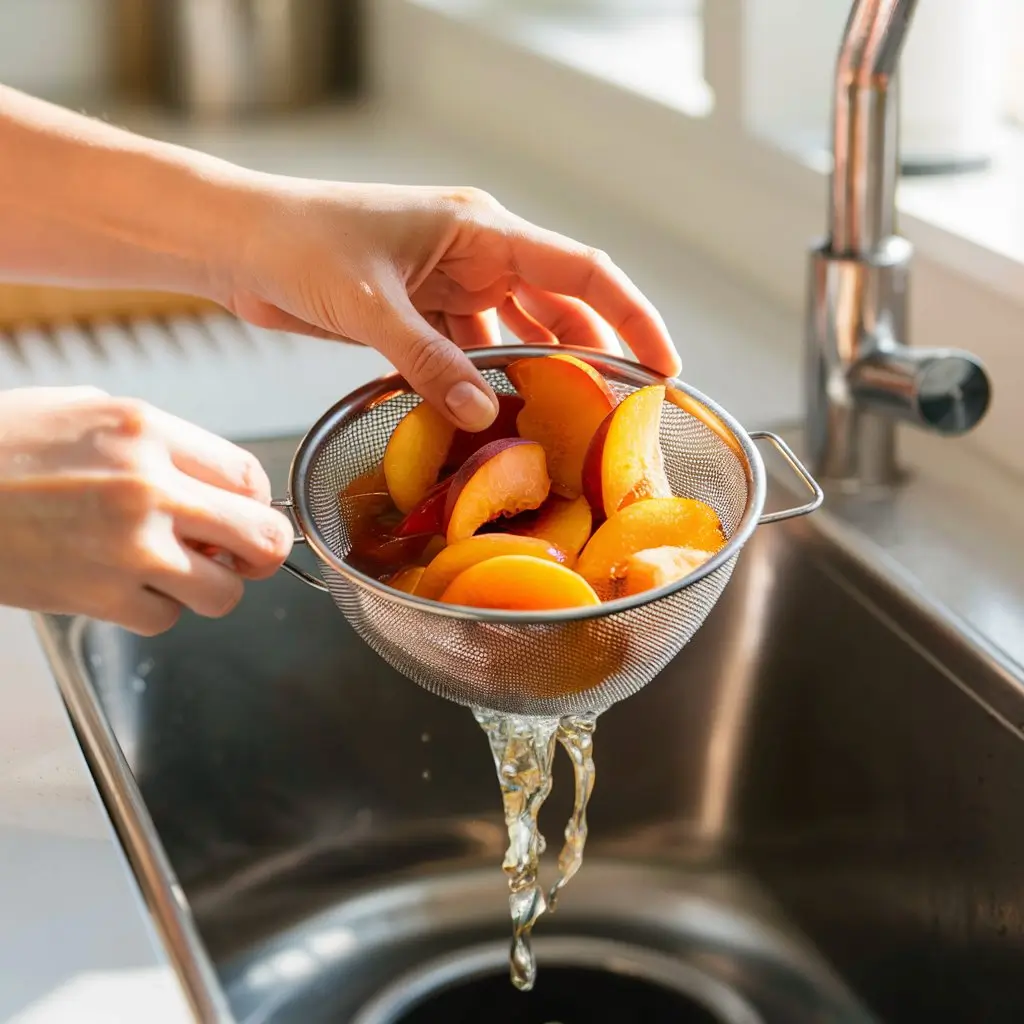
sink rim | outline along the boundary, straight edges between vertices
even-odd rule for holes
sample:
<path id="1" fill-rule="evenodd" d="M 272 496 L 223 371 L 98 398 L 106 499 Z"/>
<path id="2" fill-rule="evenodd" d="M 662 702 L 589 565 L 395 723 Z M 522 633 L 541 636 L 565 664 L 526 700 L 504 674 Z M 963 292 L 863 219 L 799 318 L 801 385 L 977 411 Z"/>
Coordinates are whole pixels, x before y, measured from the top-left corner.
<path id="1" fill-rule="evenodd" d="M 542 967 L 567 966 L 600 969 L 640 979 L 687 997 L 716 1016 L 722 1024 L 765 1024 L 763 1016 L 740 994 L 711 975 L 690 963 L 629 942 L 583 936 L 536 936 L 533 940 L 534 950 Z M 508 968 L 508 942 L 494 941 L 459 950 L 425 961 L 397 977 L 358 1011 L 350 1024 L 393 1024 L 400 1014 L 416 1007 L 423 999 L 452 985 Z"/>
<path id="2" fill-rule="evenodd" d="M 227 998 L 140 791 L 95 692 L 89 667 L 84 663 L 82 642 L 90 621 L 80 617 L 34 615 L 33 622 L 56 679 L 70 719 L 102 799 L 130 865 L 158 937 L 199 1020 L 234 1021 Z M 1015 735 L 1024 738 L 1024 723 L 1018 724 L 1001 709 L 1009 706 L 1010 690 L 1019 702 L 1022 688 L 1020 666 L 959 616 L 921 590 L 911 575 L 863 535 L 825 507 L 811 520 L 798 520 L 779 528 L 797 531 L 798 542 L 823 551 L 822 567 L 847 593 L 898 634 L 900 639 L 935 664 L 956 686 Z M 927 645 L 914 638 L 924 630 L 965 663 L 972 658 L 975 671 L 968 685 L 964 673 L 933 657 Z M 773 485 L 786 490 L 788 486 L 769 470 Z"/>

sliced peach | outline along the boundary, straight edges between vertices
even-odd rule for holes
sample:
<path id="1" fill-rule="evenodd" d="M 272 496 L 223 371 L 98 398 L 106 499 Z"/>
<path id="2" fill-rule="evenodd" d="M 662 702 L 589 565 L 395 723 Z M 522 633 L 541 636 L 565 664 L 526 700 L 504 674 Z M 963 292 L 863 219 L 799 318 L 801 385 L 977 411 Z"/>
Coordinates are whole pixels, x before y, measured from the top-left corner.
<path id="1" fill-rule="evenodd" d="M 494 441 L 518 436 L 517 418 L 524 404 L 523 399 L 516 395 L 497 394 L 498 410 L 494 422 L 487 428 L 482 431 L 473 433 L 459 429 L 455 431 L 445 462 L 444 469 L 450 472 L 456 472 L 466 460 L 486 445 Z"/>
<path id="2" fill-rule="evenodd" d="M 422 402 L 403 417 L 392 433 L 384 453 L 383 468 L 389 492 L 397 508 L 404 513 L 408 513 L 423 500 L 437 480 L 452 443 L 456 428 L 429 405 Z"/>
<path id="3" fill-rule="evenodd" d="M 425 570 L 423 566 L 410 566 L 400 570 L 387 580 L 389 586 L 409 594 L 415 594 L 419 582 Z"/>
<path id="4" fill-rule="evenodd" d="M 491 533 L 472 536 L 449 545 L 430 562 L 424 573 L 417 592 L 419 596 L 436 600 L 442 596 L 452 581 L 465 570 L 479 562 L 505 555 L 527 555 L 563 564 L 568 562 L 570 557 L 567 552 L 548 542 L 537 538 L 499 533 Z"/>
<path id="5" fill-rule="evenodd" d="M 471 456 L 455 476 L 448 492 L 445 515 L 447 540 L 449 544 L 473 535 L 485 524 L 504 516 L 513 516 L 523 511 L 536 508 L 544 501 L 551 489 L 543 447 L 534 442 L 516 438 L 495 440 Z"/>
<path id="6" fill-rule="evenodd" d="M 725 544 L 725 538 L 717 515 L 711 507 L 698 500 L 679 497 L 668 497 L 635 502 L 608 518 L 596 532 L 581 553 L 576 570 L 599 591 L 605 591 L 610 581 L 623 576 L 630 557 L 641 551 L 668 546 L 693 549 L 714 553 Z"/>
<path id="7" fill-rule="evenodd" d="M 583 491 L 583 463 L 594 433 L 615 405 L 615 398 L 607 383 L 595 369 L 572 355 L 562 353 L 549 356 L 517 360 L 507 367 L 507 375 L 526 401 L 517 421 L 520 436 L 539 442 L 547 454 L 549 472 L 556 493 L 566 497 L 577 498 Z"/>
<path id="8" fill-rule="evenodd" d="M 535 511 L 523 513 L 509 521 L 506 528 L 508 532 L 527 537 L 541 538 L 554 544 L 576 557 L 590 538 L 593 522 L 593 518 L 589 504 L 585 498 L 568 499 L 552 495 Z"/>
<path id="9" fill-rule="evenodd" d="M 478 563 L 466 569 L 453 580 L 441 597 L 441 602 L 472 607 L 518 611 L 545 611 L 597 605 L 601 601 L 588 583 L 575 572 L 555 562 L 527 555 L 502 555 Z"/>
<path id="10" fill-rule="evenodd" d="M 665 472 L 659 434 L 665 391 L 664 385 L 651 385 L 637 390 L 621 401 L 599 426 L 588 449 L 583 470 L 583 489 L 596 515 L 607 517 L 641 499 L 670 497 L 672 493 Z"/>
<path id="11" fill-rule="evenodd" d="M 672 546 L 662 546 L 641 551 L 629 556 L 625 563 L 622 592 L 624 596 L 630 596 L 675 582 L 689 575 L 712 557 L 712 552 Z"/>
<path id="12" fill-rule="evenodd" d="M 452 483 L 452 477 L 448 477 L 433 486 L 426 495 L 402 520 L 395 529 L 396 536 L 435 535 L 443 532 L 445 508 L 449 489 Z"/>

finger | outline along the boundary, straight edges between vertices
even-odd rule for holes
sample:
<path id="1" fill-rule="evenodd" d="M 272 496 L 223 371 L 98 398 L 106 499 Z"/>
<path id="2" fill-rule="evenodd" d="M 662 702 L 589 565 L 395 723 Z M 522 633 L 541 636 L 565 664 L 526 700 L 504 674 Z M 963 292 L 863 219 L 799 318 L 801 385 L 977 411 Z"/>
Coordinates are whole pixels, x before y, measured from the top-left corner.
<path id="1" fill-rule="evenodd" d="M 140 636 L 151 637 L 165 632 L 173 627 L 180 617 L 181 606 L 177 601 L 148 589 L 140 589 L 127 598 L 113 621 L 127 630 Z"/>
<path id="2" fill-rule="evenodd" d="M 154 590 L 173 599 L 199 615 L 211 618 L 218 618 L 227 614 L 235 608 L 244 594 L 244 583 L 238 575 L 223 565 L 205 556 L 185 544 L 180 547 L 181 565 L 173 569 L 168 568 L 151 576 L 146 582 Z"/>
<path id="3" fill-rule="evenodd" d="M 248 496 L 268 505 L 271 499 L 271 487 L 266 472 L 254 455 L 218 436 L 159 409 L 147 409 L 146 416 L 166 444 L 173 463 L 181 472 L 201 482 L 239 494 Z"/>
<path id="4" fill-rule="evenodd" d="M 173 510 L 176 534 L 180 540 L 190 542 L 190 547 L 208 551 L 212 548 L 223 554 L 232 556 L 238 572 L 254 579 L 266 578 L 276 571 L 290 552 L 294 535 L 289 521 L 281 512 L 246 497 L 184 477 L 180 482 L 180 494 Z"/>
<path id="5" fill-rule="evenodd" d="M 497 314 L 493 308 L 481 312 L 465 316 L 450 313 L 446 315 L 447 329 L 447 336 L 461 349 L 498 346 L 502 343 Z"/>
<path id="6" fill-rule="evenodd" d="M 418 393 L 435 408 L 458 426 L 471 431 L 483 430 L 492 423 L 497 413 L 497 400 L 479 372 L 455 344 L 436 330 L 416 311 L 405 293 L 394 299 L 387 312 L 387 319 L 379 335 L 377 346 Z"/>
<path id="7" fill-rule="evenodd" d="M 516 299 L 527 314 L 550 331 L 561 344 L 600 350 L 615 355 L 622 356 L 622 348 L 610 326 L 591 309 L 580 301 L 570 297 L 543 291 L 522 282 L 515 290 Z"/>
<path id="8" fill-rule="evenodd" d="M 530 345 L 553 345 L 558 344 L 558 339 L 550 331 L 527 314 L 514 296 L 509 294 L 503 302 L 499 310 L 499 314 L 503 323 L 524 343 Z"/>
<path id="9" fill-rule="evenodd" d="M 624 272 L 602 253 L 566 237 L 516 218 L 516 230 L 508 236 L 511 263 L 517 268 L 520 278 L 542 290 L 579 298 L 597 312 L 618 333 L 639 360 L 661 374 L 674 376 L 681 370 L 679 357 L 660 314 Z"/>

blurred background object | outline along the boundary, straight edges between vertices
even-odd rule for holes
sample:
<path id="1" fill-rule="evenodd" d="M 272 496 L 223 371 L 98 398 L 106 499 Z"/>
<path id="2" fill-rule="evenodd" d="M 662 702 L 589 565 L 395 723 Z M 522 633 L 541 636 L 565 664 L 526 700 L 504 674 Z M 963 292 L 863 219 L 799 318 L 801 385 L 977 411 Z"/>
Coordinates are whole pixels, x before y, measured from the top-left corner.
<path id="1" fill-rule="evenodd" d="M 340 94 L 354 94 L 359 90 L 359 0 L 115 0 L 112 19 L 115 93 L 137 101 L 153 101 L 202 120 L 229 120 L 241 115 L 271 113 L 301 108 Z"/>

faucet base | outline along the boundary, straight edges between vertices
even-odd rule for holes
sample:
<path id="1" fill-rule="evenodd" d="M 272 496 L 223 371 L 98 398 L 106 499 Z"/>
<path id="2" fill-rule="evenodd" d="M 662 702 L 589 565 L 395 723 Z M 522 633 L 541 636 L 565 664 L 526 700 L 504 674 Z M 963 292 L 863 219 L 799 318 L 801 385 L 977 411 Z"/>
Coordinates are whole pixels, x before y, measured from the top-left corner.
<path id="1" fill-rule="evenodd" d="M 815 474 L 821 479 L 836 481 L 846 489 L 862 490 L 893 485 L 902 477 L 896 459 L 896 434 L 891 412 L 871 407 L 888 403 L 866 400 L 874 377 L 870 370 L 906 336 L 905 311 L 912 246 L 905 240 L 893 235 L 872 256 L 850 257 L 834 254 L 826 242 L 811 250 L 805 379 L 808 445 Z"/>

